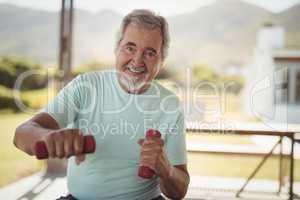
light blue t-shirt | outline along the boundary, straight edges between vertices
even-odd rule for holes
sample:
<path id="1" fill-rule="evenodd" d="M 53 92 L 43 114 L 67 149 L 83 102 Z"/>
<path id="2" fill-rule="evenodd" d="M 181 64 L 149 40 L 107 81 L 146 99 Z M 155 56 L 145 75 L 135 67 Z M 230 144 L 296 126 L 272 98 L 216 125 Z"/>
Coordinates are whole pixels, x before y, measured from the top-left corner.
<path id="1" fill-rule="evenodd" d="M 114 199 L 118 200 L 131 199 L 151 199 L 158 196 L 161 192 L 159 188 L 159 182 L 158 177 L 147 179 L 140 178 L 137 174 L 139 165 L 140 153 L 140 147 L 137 142 L 140 138 L 144 138 L 145 134 L 148 129 L 155 129 L 160 131 L 165 142 L 165 148 L 169 161 L 174 165 L 187 164 L 185 135 L 184 128 L 184 116 L 178 97 L 155 81 L 153 81 L 150 87 L 145 93 L 137 95 L 128 93 L 121 88 L 117 79 L 117 73 L 114 69 L 109 71 L 102 71 L 92 72 L 80 75 L 73 79 L 43 111 L 51 115 L 57 122 L 61 128 L 69 127 L 80 128 L 86 134 L 90 134 L 94 135 L 96 142 L 96 152 L 93 154 L 87 154 L 84 162 L 77 166 L 74 157 L 69 158 L 67 171 L 68 189 L 71 194 L 80 200 L 107 199 Z"/>

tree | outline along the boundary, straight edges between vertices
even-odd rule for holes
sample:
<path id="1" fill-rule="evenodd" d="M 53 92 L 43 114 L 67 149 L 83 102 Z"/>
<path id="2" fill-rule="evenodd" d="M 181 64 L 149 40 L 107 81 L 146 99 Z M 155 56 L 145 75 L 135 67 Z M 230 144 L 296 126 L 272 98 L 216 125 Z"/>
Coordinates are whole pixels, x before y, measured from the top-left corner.
<path id="1" fill-rule="evenodd" d="M 16 81 L 19 76 L 23 73 L 32 70 L 40 70 L 40 74 L 33 75 L 23 80 L 21 89 L 24 90 L 37 89 L 45 87 L 47 83 L 47 80 L 46 73 L 42 73 L 43 68 L 41 64 L 37 62 L 30 60 L 21 58 L 4 56 L 5 57 L 0 57 L 0 85 L 2 85 L 8 88 L 13 88 Z"/>

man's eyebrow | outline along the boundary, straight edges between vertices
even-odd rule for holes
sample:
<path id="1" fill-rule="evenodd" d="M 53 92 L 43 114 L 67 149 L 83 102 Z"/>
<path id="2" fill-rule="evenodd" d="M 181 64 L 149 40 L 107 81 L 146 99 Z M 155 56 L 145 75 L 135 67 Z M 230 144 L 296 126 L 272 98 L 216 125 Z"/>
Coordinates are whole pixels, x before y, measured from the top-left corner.
<path id="1" fill-rule="evenodd" d="M 132 42 L 128 42 L 124 45 L 129 46 L 136 46 L 136 44 Z"/>
<path id="2" fill-rule="evenodd" d="M 158 53 L 157 52 L 154 48 L 150 47 L 146 47 L 146 49 L 154 52 L 154 53 Z"/>
<path id="3" fill-rule="evenodd" d="M 134 47 L 138 46 L 133 42 L 128 42 L 124 45 L 127 46 L 136 46 Z M 154 48 L 150 47 L 146 47 L 146 50 L 149 50 L 155 53 L 157 53 L 157 52 Z"/>

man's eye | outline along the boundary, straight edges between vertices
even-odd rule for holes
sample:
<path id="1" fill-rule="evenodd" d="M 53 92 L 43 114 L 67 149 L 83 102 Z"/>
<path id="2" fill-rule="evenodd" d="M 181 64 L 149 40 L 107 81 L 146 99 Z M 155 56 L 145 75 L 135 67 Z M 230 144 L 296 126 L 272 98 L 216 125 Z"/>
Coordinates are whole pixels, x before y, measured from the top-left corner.
<path id="1" fill-rule="evenodd" d="M 156 55 L 156 53 L 152 51 L 146 51 L 145 55 L 150 58 L 157 56 Z"/>
<path id="2" fill-rule="evenodd" d="M 125 49 L 129 52 L 134 52 L 135 50 L 133 47 L 129 46 L 128 45 Z"/>

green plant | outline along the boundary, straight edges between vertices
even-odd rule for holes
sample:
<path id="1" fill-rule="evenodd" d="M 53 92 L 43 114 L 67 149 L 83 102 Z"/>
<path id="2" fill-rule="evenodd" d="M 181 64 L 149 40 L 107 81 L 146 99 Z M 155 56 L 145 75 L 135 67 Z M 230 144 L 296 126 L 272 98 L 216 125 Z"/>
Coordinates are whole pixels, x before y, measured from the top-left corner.
<path id="1" fill-rule="evenodd" d="M 15 112 L 19 111 L 19 109 L 16 103 L 13 95 L 13 91 L 12 90 L 1 85 L 0 86 L 0 109 L 10 109 L 14 111 Z M 22 100 L 22 103 L 27 106 L 29 105 L 29 102 L 25 100 Z"/>
<path id="2" fill-rule="evenodd" d="M 33 74 L 29 76 L 24 79 L 21 85 L 21 90 L 26 90 L 37 89 L 42 88 L 46 86 L 47 82 L 46 70 L 42 70 L 44 69 L 41 64 L 38 63 L 34 61 L 27 59 L 9 56 L 3 56 L 5 57 L 0 57 L 0 85 L 2 85 L 8 88 L 13 88 L 18 77 L 25 72 L 30 72 L 30 70 L 34 70 L 35 74 Z M 38 72 L 37 74 L 35 73 Z"/>

